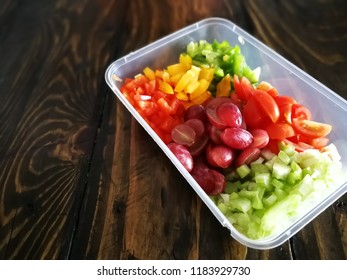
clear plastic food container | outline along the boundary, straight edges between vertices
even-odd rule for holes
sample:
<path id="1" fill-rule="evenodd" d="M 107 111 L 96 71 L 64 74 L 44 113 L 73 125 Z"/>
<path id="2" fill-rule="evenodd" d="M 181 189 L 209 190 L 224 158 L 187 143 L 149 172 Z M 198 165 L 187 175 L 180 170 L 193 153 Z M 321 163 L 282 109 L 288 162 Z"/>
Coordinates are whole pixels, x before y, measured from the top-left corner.
<path id="1" fill-rule="evenodd" d="M 268 249 L 279 246 L 300 230 L 347 191 L 347 121 L 347 102 L 335 93 L 307 74 L 240 28 L 231 22 L 221 18 L 208 18 L 182 29 L 125 56 L 112 63 L 108 68 L 105 75 L 106 81 L 118 98 L 156 142 L 223 226 L 228 228 L 232 237 L 246 246 L 257 249 Z M 275 236 L 269 236 L 260 240 L 252 240 L 238 232 L 176 158 L 162 141 L 120 92 L 122 82 L 115 77 L 123 79 L 130 77 L 142 72 L 146 65 L 153 69 L 162 68 L 177 62 L 179 54 L 185 51 L 186 46 L 190 41 L 205 40 L 209 42 L 226 40 L 232 45 L 239 45 L 251 69 L 261 67 L 260 81 L 266 81 L 274 85 L 281 94 L 292 96 L 300 103 L 305 104 L 309 107 L 315 120 L 331 124 L 333 129 L 329 136 L 331 142 L 335 144 L 340 154 L 344 172 L 343 182 L 335 188 L 317 204 L 310 206 L 303 215 L 290 222 L 290 224 Z"/>

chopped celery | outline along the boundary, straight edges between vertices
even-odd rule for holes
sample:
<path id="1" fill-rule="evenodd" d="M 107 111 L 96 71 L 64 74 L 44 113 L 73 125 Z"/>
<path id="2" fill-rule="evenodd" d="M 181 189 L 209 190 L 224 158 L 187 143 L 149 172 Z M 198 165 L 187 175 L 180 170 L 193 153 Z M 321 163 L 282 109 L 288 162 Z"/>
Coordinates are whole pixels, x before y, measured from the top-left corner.
<path id="1" fill-rule="evenodd" d="M 247 176 L 249 173 L 250 175 L 251 170 L 248 166 L 244 164 L 245 165 L 242 165 L 236 169 L 236 171 L 241 178 L 243 178 Z"/>
<path id="2" fill-rule="evenodd" d="M 268 151 L 266 152 L 262 151 L 262 160 L 254 162 L 249 165 L 243 165 L 236 169 L 236 173 L 229 178 L 236 181 L 228 182 L 225 193 L 219 195 L 220 199 L 217 200 L 217 205 L 230 221 L 240 232 L 253 239 L 259 239 L 274 234 L 290 224 L 293 219 L 299 215 L 302 211 L 307 210 L 307 207 L 315 198 L 318 203 L 322 196 L 327 193 L 328 189 L 336 186 L 336 182 L 343 176 L 341 162 L 336 160 L 339 156 L 334 156 L 335 161 L 329 156 L 327 152 L 320 152 L 317 150 L 307 150 L 300 153 L 295 151 L 292 146 L 283 143 L 279 144 L 280 152 L 276 155 Z"/>

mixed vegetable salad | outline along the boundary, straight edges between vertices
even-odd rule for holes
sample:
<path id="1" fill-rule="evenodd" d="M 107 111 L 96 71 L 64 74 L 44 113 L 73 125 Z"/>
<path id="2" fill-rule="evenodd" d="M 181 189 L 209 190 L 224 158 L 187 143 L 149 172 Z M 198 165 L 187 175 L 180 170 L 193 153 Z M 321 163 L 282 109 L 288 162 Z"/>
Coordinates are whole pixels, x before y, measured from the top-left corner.
<path id="1" fill-rule="evenodd" d="M 260 69 L 252 69 L 248 66 L 239 46 L 232 46 L 227 42 L 212 42 L 201 41 L 188 43 L 185 52 L 179 55 L 177 63 L 170 65 L 163 69 L 152 69 L 148 67 L 134 77 L 126 78 L 120 91 L 163 141 L 197 182 L 234 226 L 238 230 L 251 239 L 260 239 L 276 233 L 290 217 L 295 217 L 305 203 L 323 195 L 331 188 L 335 187 L 341 171 L 340 157 L 334 144 L 330 143 L 328 136 L 332 129 L 331 125 L 313 120 L 310 109 L 293 98 L 281 93 L 267 81 L 259 81 Z"/>

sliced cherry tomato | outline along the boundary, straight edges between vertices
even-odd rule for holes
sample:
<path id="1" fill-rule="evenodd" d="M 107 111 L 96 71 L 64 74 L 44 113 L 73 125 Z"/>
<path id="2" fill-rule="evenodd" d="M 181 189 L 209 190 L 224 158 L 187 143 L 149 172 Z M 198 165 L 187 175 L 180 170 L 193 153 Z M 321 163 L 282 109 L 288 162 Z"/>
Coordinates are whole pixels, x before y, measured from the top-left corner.
<path id="1" fill-rule="evenodd" d="M 279 106 L 280 116 L 278 121 L 283 122 L 287 122 L 285 123 L 291 124 L 292 122 L 292 104 L 286 104 Z"/>
<path id="2" fill-rule="evenodd" d="M 329 144 L 329 139 L 325 137 L 318 137 L 320 138 L 315 138 L 311 139 L 311 141 L 307 144 L 309 144 L 316 148 L 317 149 L 321 149 L 325 147 Z"/>
<path id="3" fill-rule="evenodd" d="M 307 137 L 301 134 L 299 134 L 298 133 L 297 138 L 299 142 L 303 142 L 308 144 L 312 146 L 317 149 L 320 149 L 328 145 L 329 141 L 330 140 L 326 137 L 322 137 L 314 138 Z"/>
<path id="4" fill-rule="evenodd" d="M 255 90 L 253 86 L 249 80 L 245 77 L 241 77 L 240 81 L 238 77 L 235 73 L 234 78 L 234 86 L 236 93 L 241 100 L 244 101 L 248 101 L 253 95 Z"/>
<path id="5" fill-rule="evenodd" d="M 277 89 L 270 84 L 270 83 L 263 81 L 257 86 L 257 90 L 258 89 L 262 90 L 266 92 L 273 97 L 275 97 L 279 95 Z"/>
<path id="6" fill-rule="evenodd" d="M 266 130 L 268 134 L 270 139 L 274 139 L 281 140 L 291 137 L 295 136 L 295 132 L 292 126 L 286 123 L 271 123 L 270 125 L 266 127 Z"/>
<path id="7" fill-rule="evenodd" d="M 268 143 L 264 148 L 266 151 L 266 149 L 271 151 L 273 153 L 277 155 L 279 153 L 278 140 L 270 139 Z"/>
<path id="8" fill-rule="evenodd" d="M 251 128 L 264 128 L 272 122 L 270 118 L 261 107 L 258 102 L 253 95 L 248 101 L 245 106 L 243 110 L 243 114 L 244 120 L 247 126 Z"/>
<path id="9" fill-rule="evenodd" d="M 315 138 L 324 137 L 330 133 L 332 129 L 332 126 L 328 124 L 312 121 L 305 119 L 301 119 L 293 118 L 292 120 L 293 126 L 298 133 L 308 137 Z"/>
<path id="10" fill-rule="evenodd" d="M 285 96 L 279 95 L 280 96 L 275 96 L 274 99 L 275 101 L 278 105 L 280 107 L 284 105 L 291 104 L 295 104 L 297 103 L 295 99 L 289 96 Z"/>
<path id="11" fill-rule="evenodd" d="M 302 152 L 308 149 L 313 149 L 314 147 L 306 143 L 302 142 L 298 142 L 296 143 L 291 141 L 287 139 L 282 140 L 288 145 L 288 144 L 294 146 L 295 150 L 299 152 Z"/>
<path id="12" fill-rule="evenodd" d="M 265 113 L 272 121 L 273 122 L 277 122 L 277 121 L 279 118 L 280 114 L 279 109 L 277 104 L 271 96 L 267 93 L 261 90 L 255 90 L 254 97 Z"/>
<path id="13" fill-rule="evenodd" d="M 312 114 L 309 109 L 304 106 L 300 104 L 293 104 L 292 107 L 292 118 L 308 120 L 311 120 L 312 116 Z"/>

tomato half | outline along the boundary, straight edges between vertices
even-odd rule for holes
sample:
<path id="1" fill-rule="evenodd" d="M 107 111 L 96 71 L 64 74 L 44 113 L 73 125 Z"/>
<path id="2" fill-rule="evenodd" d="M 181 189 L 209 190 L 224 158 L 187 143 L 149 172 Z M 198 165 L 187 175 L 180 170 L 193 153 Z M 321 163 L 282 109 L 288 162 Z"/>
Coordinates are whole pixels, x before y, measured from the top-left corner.
<path id="1" fill-rule="evenodd" d="M 305 119 L 301 119 L 293 118 L 292 120 L 293 126 L 298 132 L 299 133 L 305 136 L 313 138 L 324 137 L 330 133 L 332 129 L 332 126 L 328 124 L 313 121 Z"/>
<path id="2" fill-rule="evenodd" d="M 266 92 L 261 90 L 255 90 L 254 97 L 265 113 L 272 121 L 272 122 L 276 122 L 279 118 L 280 114 L 278 106 L 273 97 Z"/>
<path id="3" fill-rule="evenodd" d="M 244 101 L 248 101 L 253 95 L 255 90 L 253 86 L 249 80 L 245 77 L 241 77 L 241 79 L 240 80 L 236 74 L 234 76 L 234 86 L 236 93 L 241 100 Z"/>
<path id="4" fill-rule="evenodd" d="M 314 147 L 306 143 L 302 142 L 298 142 L 296 143 L 291 141 L 287 139 L 282 140 L 288 145 L 290 145 L 294 146 L 295 150 L 299 152 L 302 152 L 308 149 L 313 149 Z"/>
<path id="5" fill-rule="evenodd" d="M 286 123 L 271 123 L 270 125 L 266 127 L 266 130 L 268 134 L 270 139 L 274 139 L 281 140 L 291 137 L 295 136 L 295 132 L 292 126 Z"/>
<path id="6" fill-rule="evenodd" d="M 312 146 L 317 149 L 320 149 L 328 145 L 329 141 L 330 140 L 326 137 L 322 137 L 314 138 L 307 137 L 300 134 L 298 134 L 297 137 L 298 141 L 306 143 Z"/>
<path id="7" fill-rule="evenodd" d="M 278 106 L 280 107 L 284 105 L 291 104 L 295 104 L 297 103 L 295 99 L 289 96 L 285 96 L 279 95 L 280 96 L 275 96 L 274 99 Z"/>
<path id="8" fill-rule="evenodd" d="M 257 90 L 258 89 L 262 90 L 266 92 L 273 97 L 275 97 L 279 95 L 279 94 L 276 88 L 271 85 L 270 83 L 263 81 L 257 86 Z"/>
<path id="9" fill-rule="evenodd" d="M 291 124 L 292 122 L 292 104 L 286 104 L 279 106 L 279 108 L 280 114 L 279 121 L 289 123 L 287 124 Z"/>
<path id="10" fill-rule="evenodd" d="M 261 107 L 258 102 L 253 95 L 248 101 L 244 107 L 242 114 L 243 114 L 244 120 L 247 126 L 251 128 L 264 128 L 271 123 L 271 119 L 269 117 Z"/>
<path id="11" fill-rule="evenodd" d="M 293 104 L 292 107 L 292 118 L 300 119 L 311 120 L 312 116 L 312 114 L 310 110 L 306 107 L 300 104 Z"/>

